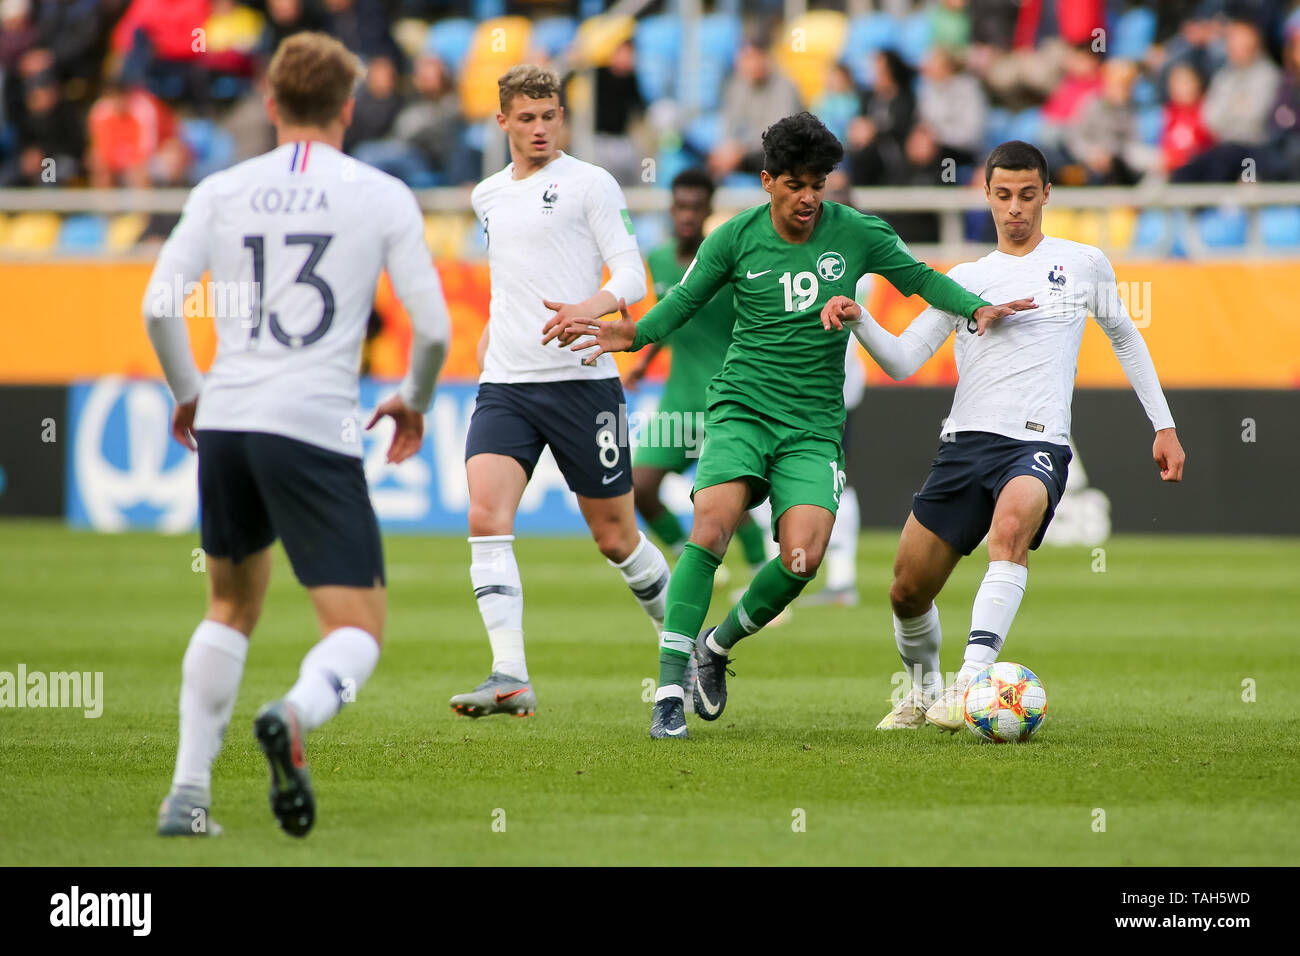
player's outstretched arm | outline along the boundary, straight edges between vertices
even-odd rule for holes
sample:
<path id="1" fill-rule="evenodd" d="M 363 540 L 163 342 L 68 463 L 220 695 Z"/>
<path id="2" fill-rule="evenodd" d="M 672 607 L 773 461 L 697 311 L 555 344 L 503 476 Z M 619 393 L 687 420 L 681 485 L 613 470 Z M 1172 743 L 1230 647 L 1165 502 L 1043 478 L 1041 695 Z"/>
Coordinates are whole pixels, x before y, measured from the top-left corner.
<path id="1" fill-rule="evenodd" d="M 978 308 L 972 316 L 976 321 L 977 326 L 976 335 L 983 335 L 987 328 L 995 321 L 1019 311 L 1031 310 L 1037 308 L 1034 299 L 1031 297 L 1014 300 L 1000 305 L 989 305 Z"/>
<path id="2" fill-rule="evenodd" d="M 903 380 L 914 374 L 934 354 L 947 338 L 956 322 L 954 317 L 938 309 L 928 309 L 915 319 L 903 333 L 897 337 L 879 325 L 870 313 L 853 300 L 845 296 L 835 296 L 824 306 L 821 318 L 824 330 L 849 328 L 879 366 L 894 380 Z"/>
<path id="3" fill-rule="evenodd" d="M 571 345 L 571 350 L 577 352 L 589 351 L 588 355 L 583 358 L 584 364 L 593 364 L 602 353 L 631 350 L 635 340 L 637 323 L 629 314 L 625 300 L 620 299 L 618 303 L 619 318 L 611 321 L 603 322 L 587 320 L 574 320 L 566 328 L 566 333 L 574 338 L 589 333 L 592 337 Z"/>

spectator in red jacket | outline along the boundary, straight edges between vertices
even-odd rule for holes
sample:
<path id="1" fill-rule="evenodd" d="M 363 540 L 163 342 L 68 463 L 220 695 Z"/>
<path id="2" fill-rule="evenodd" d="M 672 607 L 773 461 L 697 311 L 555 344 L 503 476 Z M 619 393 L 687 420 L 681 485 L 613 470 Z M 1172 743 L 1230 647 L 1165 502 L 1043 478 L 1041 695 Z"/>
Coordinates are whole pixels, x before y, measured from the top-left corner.
<path id="1" fill-rule="evenodd" d="M 175 119 L 170 109 L 150 93 L 142 88 L 127 88 L 118 80 L 107 83 L 104 93 L 91 109 L 88 122 L 90 144 L 86 160 L 92 186 L 103 188 L 119 185 L 146 187 L 151 184 L 151 163 L 157 155 L 174 155 L 178 144 Z"/>
<path id="2" fill-rule="evenodd" d="M 1171 173 L 1208 149 L 1215 141 L 1201 115 L 1203 87 L 1200 75 L 1190 63 L 1181 63 L 1171 69 L 1168 76 L 1168 99 L 1164 109 L 1164 119 L 1160 142 L 1164 171 Z"/>

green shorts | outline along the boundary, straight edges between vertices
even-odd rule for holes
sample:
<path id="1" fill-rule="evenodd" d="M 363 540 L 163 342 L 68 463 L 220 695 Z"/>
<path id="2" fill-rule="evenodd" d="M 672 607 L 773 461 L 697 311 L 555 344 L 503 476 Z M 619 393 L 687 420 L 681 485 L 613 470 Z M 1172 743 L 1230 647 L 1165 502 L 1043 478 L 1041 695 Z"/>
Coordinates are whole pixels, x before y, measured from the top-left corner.
<path id="1" fill-rule="evenodd" d="M 752 492 L 751 507 L 771 496 L 772 530 L 775 539 L 779 519 L 790 507 L 803 504 L 817 505 L 835 514 L 846 482 L 841 443 L 803 430 L 787 426 L 733 403 L 725 403 L 711 410 L 694 483 L 693 494 L 704 488 L 739 479 L 746 480 Z"/>
<path id="2" fill-rule="evenodd" d="M 697 463 L 702 450 L 705 414 L 702 405 L 687 410 L 683 407 L 661 403 L 658 409 L 646 417 L 635 422 L 634 434 L 636 445 L 633 455 L 633 468 L 653 468 L 675 473 L 683 473 Z"/>

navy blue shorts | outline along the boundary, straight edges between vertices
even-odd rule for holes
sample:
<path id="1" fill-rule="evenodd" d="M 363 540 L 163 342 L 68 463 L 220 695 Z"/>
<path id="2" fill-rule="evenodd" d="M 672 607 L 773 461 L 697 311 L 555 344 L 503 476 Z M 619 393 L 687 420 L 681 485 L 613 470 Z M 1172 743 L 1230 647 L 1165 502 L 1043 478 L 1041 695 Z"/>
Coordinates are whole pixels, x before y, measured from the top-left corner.
<path id="1" fill-rule="evenodd" d="M 623 389 L 619 378 L 517 384 L 481 383 L 466 440 L 465 459 L 484 453 L 515 457 L 530 478 L 544 447 L 549 446 L 569 489 L 579 496 L 605 499 L 628 493 L 632 486 Z"/>
<path id="2" fill-rule="evenodd" d="M 306 587 L 331 585 L 367 588 L 385 583 L 382 543 L 361 460 L 288 437 L 264 433 L 205 429 L 198 432 L 201 544 L 206 554 L 238 563 L 280 538 L 298 580 Z"/>
<path id="3" fill-rule="evenodd" d="M 1072 452 L 1069 447 L 1046 442 L 1023 441 L 985 432 L 959 432 L 953 441 L 943 442 L 922 488 L 914 495 L 912 512 L 919 522 L 964 555 L 970 555 L 989 531 L 997 498 L 1008 481 L 1019 475 L 1031 475 L 1040 479 L 1048 490 L 1048 507 L 1030 548 L 1038 548 L 1065 489 Z"/>

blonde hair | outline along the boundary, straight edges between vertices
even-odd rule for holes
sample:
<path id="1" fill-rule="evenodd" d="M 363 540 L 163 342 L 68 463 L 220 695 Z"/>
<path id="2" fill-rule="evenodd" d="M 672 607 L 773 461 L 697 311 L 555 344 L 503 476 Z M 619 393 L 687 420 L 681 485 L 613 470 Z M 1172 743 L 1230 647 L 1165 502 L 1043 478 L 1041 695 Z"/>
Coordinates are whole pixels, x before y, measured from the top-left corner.
<path id="1" fill-rule="evenodd" d="M 335 38 L 319 32 L 301 32 L 289 36 L 281 42 L 269 64 L 266 77 L 281 120 L 294 125 L 326 127 L 336 120 L 364 71 L 360 60 Z"/>
<path id="2" fill-rule="evenodd" d="M 501 112 L 508 115 L 511 103 L 518 95 L 533 99 L 544 99 L 554 96 L 559 96 L 561 88 L 560 80 L 556 72 L 548 68 L 532 64 L 521 64 L 513 67 L 498 79 L 500 107 Z"/>

